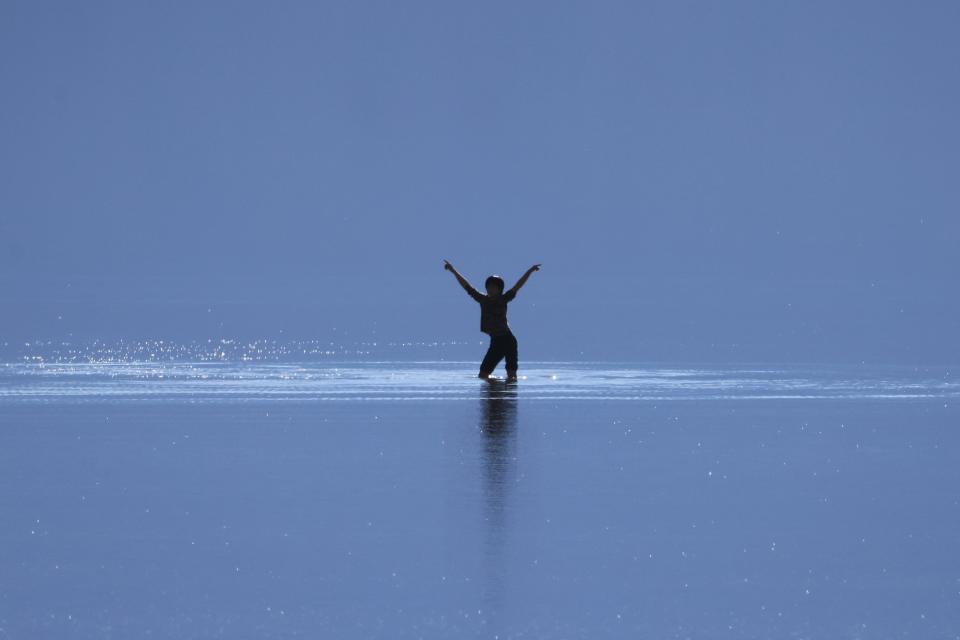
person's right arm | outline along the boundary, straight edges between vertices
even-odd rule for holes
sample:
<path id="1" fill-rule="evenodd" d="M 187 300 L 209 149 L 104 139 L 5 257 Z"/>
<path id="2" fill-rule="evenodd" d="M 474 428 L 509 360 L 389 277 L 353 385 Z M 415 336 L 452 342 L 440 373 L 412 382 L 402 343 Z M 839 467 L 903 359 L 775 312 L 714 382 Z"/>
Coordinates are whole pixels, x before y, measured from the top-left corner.
<path id="1" fill-rule="evenodd" d="M 465 291 L 475 300 L 479 302 L 483 299 L 483 295 L 478 292 L 453 266 L 449 261 L 444 260 L 444 266 L 445 270 L 451 271 Z"/>

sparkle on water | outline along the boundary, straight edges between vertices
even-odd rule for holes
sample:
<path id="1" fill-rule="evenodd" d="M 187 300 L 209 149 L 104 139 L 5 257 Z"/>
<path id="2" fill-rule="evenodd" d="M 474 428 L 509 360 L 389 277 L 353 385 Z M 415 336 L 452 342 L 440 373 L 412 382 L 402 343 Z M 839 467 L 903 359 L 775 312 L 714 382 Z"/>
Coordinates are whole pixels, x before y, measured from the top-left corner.
<path id="1" fill-rule="evenodd" d="M 475 400 L 477 385 L 487 384 L 475 378 L 475 362 L 234 363 L 186 362 L 125 362 L 121 363 L 0 363 L 0 399 L 7 401 L 185 399 L 192 401 L 311 400 L 335 401 L 366 400 Z M 881 399 L 941 398 L 947 401 L 960 395 L 960 385 L 947 372 L 898 367 L 809 366 L 676 368 L 604 363 L 532 362 L 523 367 L 517 387 L 523 398 L 533 400 L 648 400 Z"/>

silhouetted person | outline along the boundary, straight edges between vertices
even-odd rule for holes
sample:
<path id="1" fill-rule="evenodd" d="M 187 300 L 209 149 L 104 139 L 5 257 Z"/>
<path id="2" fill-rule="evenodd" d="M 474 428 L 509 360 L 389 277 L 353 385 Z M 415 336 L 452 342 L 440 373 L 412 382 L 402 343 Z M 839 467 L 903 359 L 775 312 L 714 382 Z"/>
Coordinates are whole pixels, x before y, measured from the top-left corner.
<path id="1" fill-rule="evenodd" d="M 506 358 L 507 381 L 517 380 L 518 358 L 518 347 L 516 338 L 511 331 L 507 321 L 507 304 L 513 300 L 519 290 L 526 282 L 532 273 L 540 269 L 540 264 L 536 264 L 529 268 L 511 289 L 504 292 L 505 283 L 500 276 L 492 275 L 485 280 L 486 295 L 480 293 L 456 270 L 450 262 L 445 260 L 444 269 L 451 271 L 468 294 L 481 305 L 481 331 L 490 335 L 490 345 L 480 366 L 479 377 L 489 380 L 492 373 L 502 359 Z"/>

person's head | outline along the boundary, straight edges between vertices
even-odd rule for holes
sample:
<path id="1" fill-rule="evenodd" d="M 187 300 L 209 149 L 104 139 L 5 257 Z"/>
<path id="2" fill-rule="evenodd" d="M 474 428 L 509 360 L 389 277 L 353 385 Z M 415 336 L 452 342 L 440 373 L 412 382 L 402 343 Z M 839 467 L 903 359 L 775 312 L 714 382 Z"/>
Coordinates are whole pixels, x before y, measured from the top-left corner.
<path id="1" fill-rule="evenodd" d="M 504 279 L 497 275 L 490 275 L 485 281 L 485 287 L 488 295 L 497 295 L 502 294 L 505 287 Z"/>

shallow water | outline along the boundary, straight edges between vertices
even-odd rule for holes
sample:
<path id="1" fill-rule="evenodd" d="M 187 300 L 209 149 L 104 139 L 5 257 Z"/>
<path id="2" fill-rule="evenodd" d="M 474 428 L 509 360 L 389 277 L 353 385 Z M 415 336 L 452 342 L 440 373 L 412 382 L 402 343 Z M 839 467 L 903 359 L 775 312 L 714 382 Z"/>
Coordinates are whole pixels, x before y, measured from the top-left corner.
<path id="1" fill-rule="evenodd" d="M 151 399 L 236 401 L 241 400 L 474 400 L 479 382 L 473 374 L 475 363 L 449 362 L 393 363 L 198 363 L 188 362 L 142 363 L 119 362 L 111 363 L 0 364 L 0 399 L 7 401 L 43 400 L 56 401 Z M 532 363 L 524 367 L 518 386 L 524 400 L 685 400 L 865 399 L 954 398 L 960 397 L 960 381 L 953 377 L 949 369 L 922 369 L 910 367 L 822 366 L 694 368 L 658 368 L 598 363 Z"/>
<path id="2" fill-rule="evenodd" d="M 519 385 L 488 385 L 472 377 L 472 365 L 453 363 L 307 365 L 303 364 L 128 364 L 6 365 L 0 379 L 0 638 L 281 638 L 308 637 L 365 638 L 634 638 L 952 638 L 960 634 L 960 480 L 957 387 L 946 370 L 806 367 L 660 368 L 563 363 L 531 364 Z"/>

